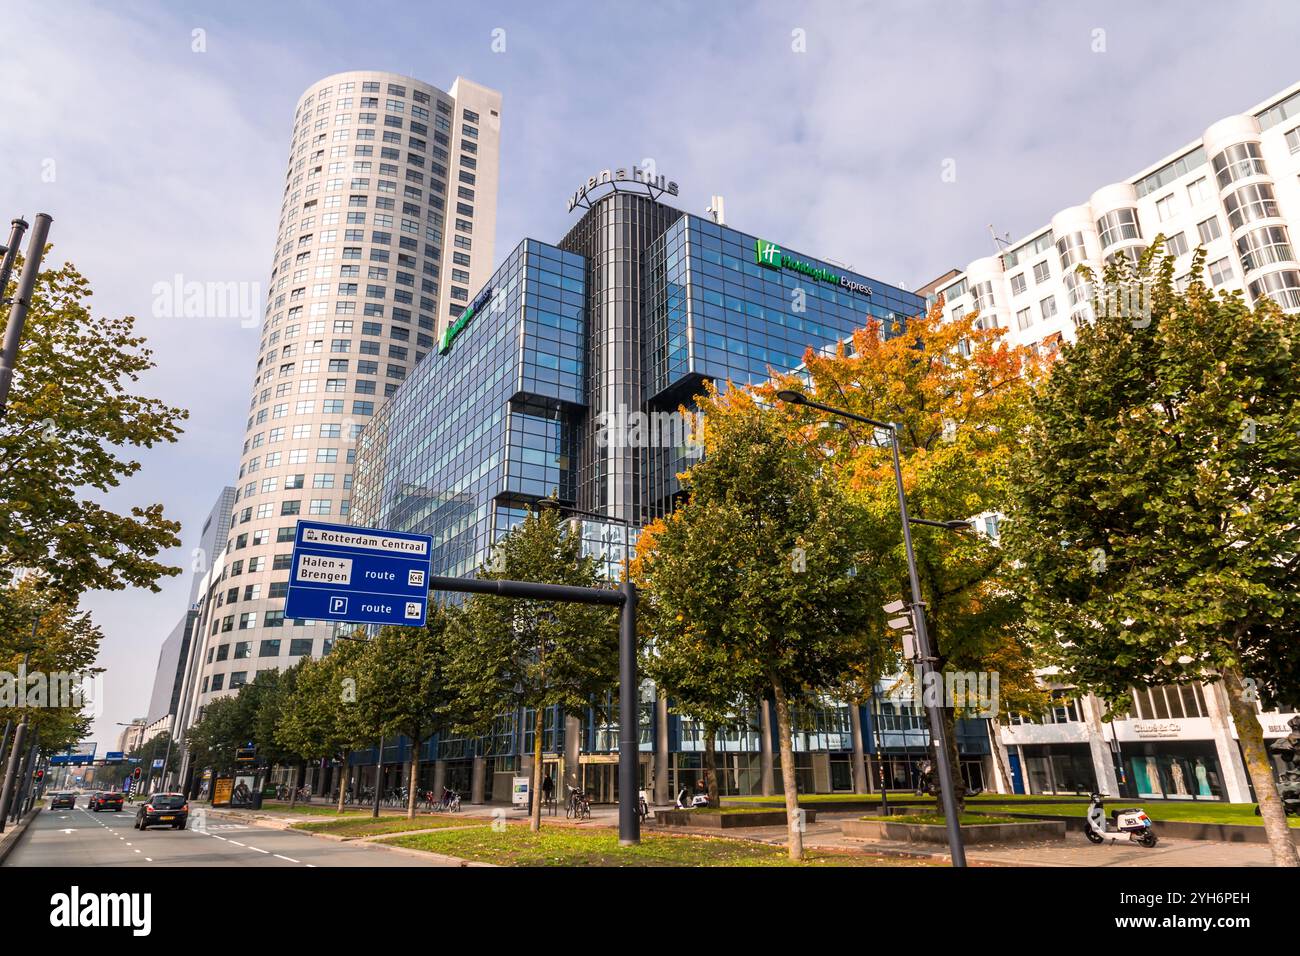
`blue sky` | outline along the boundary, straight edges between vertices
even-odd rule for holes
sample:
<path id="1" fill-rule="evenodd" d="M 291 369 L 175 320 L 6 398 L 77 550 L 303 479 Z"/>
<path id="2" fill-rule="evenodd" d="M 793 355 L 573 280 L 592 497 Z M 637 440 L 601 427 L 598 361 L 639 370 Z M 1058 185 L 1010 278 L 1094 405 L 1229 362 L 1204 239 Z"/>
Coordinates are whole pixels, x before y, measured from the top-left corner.
<path id="1" fill-rule="evenodd" d="M 294 106 L 305 87 L 334 71 L 363 68 L 401 71 L 446 89 L 458 73 L 504 92 L 498 259 L 527 234 L 554 242 L 576 218 L 564 200 L 593 170 L 651 159 L 683 188 L 678 205 L 702 214 L 713 192 L 726 196 L 728 223 L 912 289 L 993 250 L 988 224 L 1016 239 L 1105 184 L 1127 177 L 1191 141 L 1215 120 L 1246 109 L 1300 78 L 1293 42 L 1300 33 L 1300 5 L 1261 0 L 1238 12 L 1214 3 L 847 3 L 475 3 L 450 13 L 440 3 L 90 3 L 0 0 L 0 219 L 51 212 L 55 260 L 72 260 L 92 280 L 97 311 L 136 314 L 160 364 L 142 386 L 192 413 L 178 444 L 141 453 L 144 470 L 109 499 L 117 506 L 158 501 L 186 528 L 170 563 L 184 565 L 218 489 L 235 479 L 258 336 L 234 319 L 155 319 L 152 288 L 162 280 L 267 282 Z M 146 713 L 159 646 L 184 609 L 189 582 L 170 578 L 160 594 L 134 591 L 90 595 L 85 602 L 106 631 L 107 696 L 94 738 L 107 749 L 116 723 Z M 205 52 L 192 50 L 194 30 L 204 30 Z M 504 31 L 505 50 L 492 49 L 496 30 Z"/>

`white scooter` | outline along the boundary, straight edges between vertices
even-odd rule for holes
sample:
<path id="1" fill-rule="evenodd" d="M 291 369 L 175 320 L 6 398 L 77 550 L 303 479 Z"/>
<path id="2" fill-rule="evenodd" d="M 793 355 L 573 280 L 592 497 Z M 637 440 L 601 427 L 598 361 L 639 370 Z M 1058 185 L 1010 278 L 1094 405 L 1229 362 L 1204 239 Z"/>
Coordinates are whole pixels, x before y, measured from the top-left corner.
<path id="1" fill-rule="evenodd" d="M 1086 818 L 1085 835 L 1094 844 L 1125 842 L 1134 842 L 1148 848 L 1156 846 L 1157 840 L 1152 821 L 1142 808 L 1129 808 L 1115 811 L 1115 828 L 1108 827 L 1101 794 L 1093 793 Z"/>
<path id="2" fill-rule="evenodd" d="M 707 792 L 699 792 L 691 796 L 687 788 L 684 785 L 677 794 L 676 803 L 677 808 L 682 809 L 692 809 L 707 808 L 710 804 Z"/>

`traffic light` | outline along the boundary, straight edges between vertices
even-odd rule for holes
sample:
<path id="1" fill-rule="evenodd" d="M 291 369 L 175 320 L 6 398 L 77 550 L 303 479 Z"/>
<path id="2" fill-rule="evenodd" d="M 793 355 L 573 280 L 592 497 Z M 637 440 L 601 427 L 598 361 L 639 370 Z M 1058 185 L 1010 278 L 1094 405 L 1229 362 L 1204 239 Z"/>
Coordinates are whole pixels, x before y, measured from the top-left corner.
<path id="1" fill-rule="evenodd" d="M 44 775 L 44 769 L 36 769 L 34 772 L 34 779 L 39 782 L 43 779 Z"/>
<path id="2" fill-rule="evenodd" d="M 132 780 L 139 780 L 142 775 L 142 769 L 137 766 L 132 772 Z"/>

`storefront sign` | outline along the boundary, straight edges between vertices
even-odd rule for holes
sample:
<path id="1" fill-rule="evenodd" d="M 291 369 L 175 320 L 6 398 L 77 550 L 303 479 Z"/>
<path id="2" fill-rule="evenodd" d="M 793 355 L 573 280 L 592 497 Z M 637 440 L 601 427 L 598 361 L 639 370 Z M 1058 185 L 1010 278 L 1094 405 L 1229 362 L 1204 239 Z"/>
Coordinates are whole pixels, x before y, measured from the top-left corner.
<path id="1" fill-rule="evenodd" d="M 799 272 L 819 281 L 837 285 L 853 293 L 870 296 L 872 291 L 869 286 L 843 275 L 787 254 L 776 244 L 765 240 L 757 239 L 755 243 L 755 260 L 758 265 L 775 270 L 783 269 Z"/>
<path id="2" fill-rule="evenodd" d="M 664 177 L 645 170 L 640 166 L 634 165 L 628 168 L 606 169 L 593 176 L 568 198 L 567 211 L 571 211 L 576 207 L 590 208 L 589 193 L 607 184 L 613 192 L 623 191 L 620 186 L 639 186 L 655 200 L 665 193 L 674 196 L 678 195 L 679 188 L 677 182 L 669 181 Z"/>
<path id="3" fill-rule="evenodd" d="M 444 354 L 449 350 L 453 341 L 468 324 L 477 312 L 481 311 L 491 299 L 494 291 L 492 287 L 487 287 L 479 295 L 470 306 L 465 309 L 458 318 L 445 329 L 439 341 L 439 353 Z"/>
<path id="4" fill-rule="evenodd" d="M 1181 735 L 1181 726 L 1175 722 L 1146 722 L 1134 721 L 1132 725 L 1133 734 L 1139 739 L 1153 739 L 1176 738 Z"/>

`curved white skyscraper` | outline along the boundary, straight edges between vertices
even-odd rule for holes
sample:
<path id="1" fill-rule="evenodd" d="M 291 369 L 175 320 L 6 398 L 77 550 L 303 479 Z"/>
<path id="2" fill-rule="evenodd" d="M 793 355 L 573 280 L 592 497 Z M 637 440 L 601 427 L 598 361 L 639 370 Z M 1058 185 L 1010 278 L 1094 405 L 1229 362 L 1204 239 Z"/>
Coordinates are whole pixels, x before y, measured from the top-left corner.
<path id="1" fill-rule="evenodd" d="M 258 671 L 287 667 L 304 656 L 321 654 L 332 629 L 328 624 L 285 620 L 282 612 L 297 519 L 349 522 L 356 432 L 432 348 L 444 326 L 468 305 L 470 293 L 492 275 L 497 193 L 501 95 L 459 77 L 446 92 L 409 77 L 385 72 L 351 71 L 322 78 L 302 95 L 295 113 L 264 317 L 238 471 L 236 499 L 225 552 L 214 555 L 204 586 L 192 695 L 198 706 L 252 681 Z"/>

